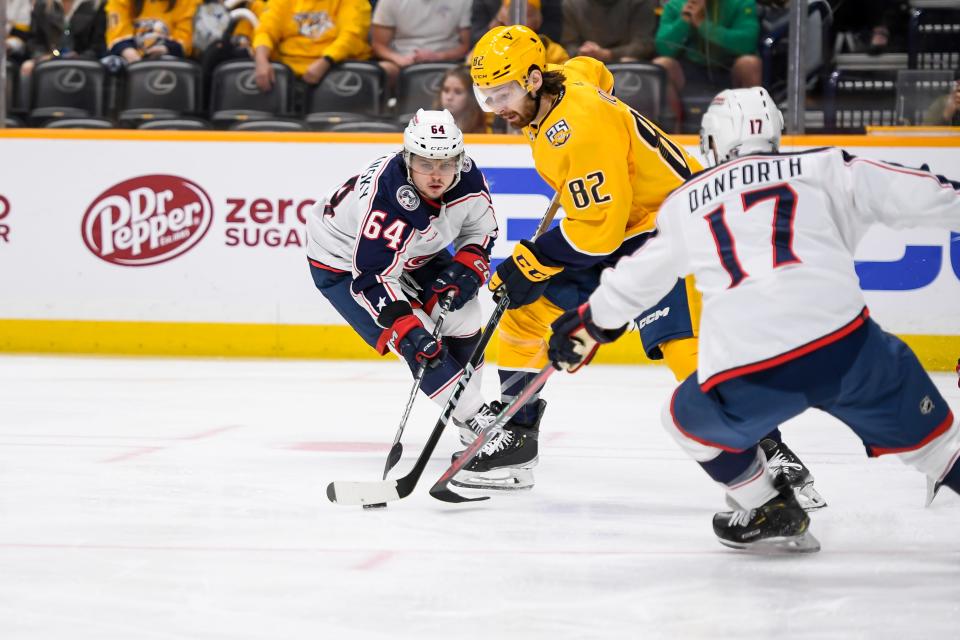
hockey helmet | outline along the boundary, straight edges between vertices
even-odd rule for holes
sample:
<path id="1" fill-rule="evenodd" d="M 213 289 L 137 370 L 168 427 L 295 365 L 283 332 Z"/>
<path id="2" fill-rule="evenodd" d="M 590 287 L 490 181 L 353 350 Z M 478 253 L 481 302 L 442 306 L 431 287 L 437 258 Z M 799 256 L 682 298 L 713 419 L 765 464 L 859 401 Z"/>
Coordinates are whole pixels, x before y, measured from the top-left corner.
<path id="1" fill-rule="evenodd" d="M 702 118 L 700 134 L 700 148 L 708 166 L 715 166 L 730 159 L 751 153 L 775 151 L 779 149 L 784 120 L 782 114 L 766 90 L 761 87 L 725 90 L 716 96 Z"/>
<path id="2" fill-rule="evenodd" d="M 515 81 L 524 93 L 533 90 L 529 85 L 529 73 L 532 68 L 545 69 L 546 63 L 545 48 L 541 40 L 534 31 L 523 25 L 513 25 L 493 28 L 480 39 L 474 49 L 471 61 L 471 75 L 478 101 L 485 110 L 492 111 L 489 98 L 485 93 L 487 89 L 503 86 Z"/>
<path id="3" fill-rule="evenodd" d="M 445 109 L 441 111 L 419 109 L 405 129 L 403 137 L 403 155 L 408 173 L 408 178 L 412 179 L 410 172 L 419 158 L 428 160 L 427 164 L 432 165 L 431 160 L 451 160 L 450 168 L 457 175 L 448 190 L 459 182 L 465 158 L 463 136 L 452 115 Z"/>

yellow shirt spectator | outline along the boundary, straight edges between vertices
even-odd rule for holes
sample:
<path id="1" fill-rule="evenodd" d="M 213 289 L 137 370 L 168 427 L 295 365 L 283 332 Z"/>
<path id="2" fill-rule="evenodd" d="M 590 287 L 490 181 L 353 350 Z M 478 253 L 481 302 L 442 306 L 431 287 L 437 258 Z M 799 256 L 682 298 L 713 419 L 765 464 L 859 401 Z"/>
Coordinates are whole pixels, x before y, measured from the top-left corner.
<path id="1" fill-rule="evenodd" d="M 181 57 L 190 56 L 193 33 L 193 17 L 201 0 L 107 0 L 105 8 L 107 19 L 106 41 L 111 53 L 122 56 L 130 63 L 145 57 L 158 57 L 162 55 L 172 55 Z"/>
<path id="2" fill-rule="evenodd" d="M 370 27 L 371 11 L 369 0 L 270 0 L 255 31 L 253 45 L 255 50 L 265 46 L 271 59 L 279 61 L 288 66 L 299 76 L 304 76 L 313 63 L 326 57 L 331 65 L 347 59 L 367 59 L 370 55 L 368 36 Z M 311 78 L 303 77 L 309 82 Z"/>

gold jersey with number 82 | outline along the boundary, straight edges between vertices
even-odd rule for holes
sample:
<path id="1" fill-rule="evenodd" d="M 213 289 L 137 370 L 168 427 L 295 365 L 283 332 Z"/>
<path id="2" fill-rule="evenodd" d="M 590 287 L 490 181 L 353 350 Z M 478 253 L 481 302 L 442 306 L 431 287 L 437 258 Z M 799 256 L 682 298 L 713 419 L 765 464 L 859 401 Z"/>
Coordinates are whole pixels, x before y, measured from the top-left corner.
<path id="1" fill-rule="evenodd" d="M 612 76 L 599 60 L 577 57 L 560 66 L 548 65 L 548 70 L 561 70 L 567 78 L 563 91 L 539 126 L 530 126 L 524 129 L 532 148 L 536 169 L 545 181 L 561 194 L 560 201 L 567 216 L 560 222 L 560 232 L 546 233 L 537 243 L 545 257 L 566 267 L 584 268 L 616 253 L 625 242 L 653 229 L 658 208 L 668 194 L 701 168 L 699 163 L 648 119 L 611 95 Z"/>

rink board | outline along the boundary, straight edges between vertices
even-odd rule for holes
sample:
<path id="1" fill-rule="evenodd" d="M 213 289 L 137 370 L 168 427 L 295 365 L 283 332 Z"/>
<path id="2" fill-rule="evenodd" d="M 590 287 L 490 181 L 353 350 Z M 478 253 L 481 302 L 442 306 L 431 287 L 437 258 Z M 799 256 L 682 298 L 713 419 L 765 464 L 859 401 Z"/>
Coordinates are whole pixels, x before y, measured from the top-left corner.
<path id="1" fill-rule="evenodd" d="M 316 199 L 340 184 L 372 158 L 400 147 L 400 135 L 8 130 L 0 133 L 0 351 L 351 358 L 377 358 L 314 289 L 304 254 L 303 219 Z M 893 231 L 880 228 L 872 230 L 858 251 L 858 269 L 873 316 L 886 328 L 906 338 L 930 369 L 952 369 L 960 349 L 960 235 L 938 230 Z M 529 149 L 519 137 L 467 136 L 468 152 L 488 177 L 502 233 L 492 257 L 502 260 L 518 240 L 528 237 L 553 194 L 533 170 Z M 927 162 L 933 170 L 957 179 L 960 173 L 960 137 L 810 137 L 784 139 L 786 149 L 838 145 L 857 155 L 917 166 Z M 637 338 L 627 339 L 604 348 L 601 361 L 624 363 L 644 361 Z M 696 154 L 696 140 L 688 135 L 679 140 Z"/>

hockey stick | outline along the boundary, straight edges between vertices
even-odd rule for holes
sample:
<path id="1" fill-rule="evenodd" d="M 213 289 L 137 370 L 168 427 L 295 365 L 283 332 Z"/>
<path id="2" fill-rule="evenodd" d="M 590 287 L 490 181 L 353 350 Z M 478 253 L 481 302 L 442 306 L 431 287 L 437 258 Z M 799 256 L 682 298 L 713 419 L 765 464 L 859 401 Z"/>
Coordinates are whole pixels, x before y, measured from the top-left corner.
<path id="1" fill-rule="evenodd" d="M 396 480 L 357 482 L 335 481 L 328 484 L 326 492 L 329 500 L 337 504 L 356 505 L 384 503 L 405 498 L 412 492 L 424 470 L 463 391 L 467 386 L 484 354 L 487 345 L 507 308 L 509 300 L 507 295 L 502 295 L 485 327 L 475 348 L 423 449 L 414 466 L 408 474 Z M 555 194 L 541 220 L 533 237 L 536 238 L 548 228 L 559 208 L 559 194 Z"/>
<path id="2" fill-rule="evenodd" d="M 548 378 L 556 371 L 552 364 L 547 364 L 510 402 L 498 415 L 495 421 L 484 430 L 453 462 L 432 487 L 429 491 L 430 495 L 439 500 L 454 503 L 478 501 L 488 499 L 488 496 L 468 498 L 449 490 L 449 482 L 458 472 L 472 461 L 484 446 L 498 434 L 502 432 L 505 425 L 543 386 Z"/>
<path id="3" fill-rule="evenodd" d="M 383 479 L 385 480 L 390 470 L 398 463 L 402 456 L 403 448 L 400 441 L 414 403 L 427 368 L 428 361 L 424 360 L 419 366 L 409 397 L 391 448 L 386 461 L 383 473 Z M 439 340 L 442 327 L 453 298 L 452 291 L 440 303 L 440 310 L 433 333 L 433 339 Z"/>
<path id="4" fill-rule="evenodd" d="M 463 391 L 469 383 L 500 320 L 508 304 L 508 297 L 503 295 L 483 331 L 469 362 L 464 369 L 444 407 L 443 411 L 414 466 L 408 474 L 396 480 L 358 482 L 334 481 L 327 486 L 327 496 L 330 501 L 338 504 L 353 505 L 375 504 L 384 503 L 404 498 L 411 494 L 424 470 Z"/>

